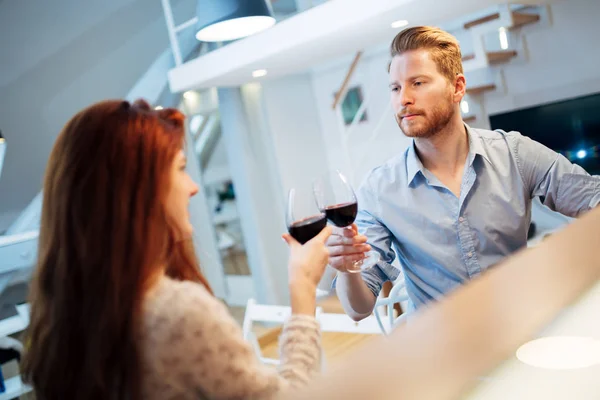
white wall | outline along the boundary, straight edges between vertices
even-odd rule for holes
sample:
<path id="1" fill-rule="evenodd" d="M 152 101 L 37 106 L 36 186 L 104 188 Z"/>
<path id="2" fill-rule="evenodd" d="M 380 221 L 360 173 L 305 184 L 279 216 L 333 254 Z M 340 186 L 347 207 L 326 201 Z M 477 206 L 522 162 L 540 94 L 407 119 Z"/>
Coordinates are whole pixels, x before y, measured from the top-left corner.
<path id="1" fill-rule="evenodd" d="M 273 140 L 274 150 L 281 182 L 282 195 L 281 200 L 285 199 L 290 188 L 300 186 L 305 187 L 311 184 L 314 179 L 325 172 L 328 167 L 327 152 L 320 125 L 318 109 L 315 104 L 316 98 L 311 84 L 312 80 L 310 74 L 301 74 L 266 82 L 262 85 L 264 92 L 264 101 L 267 119 Z"/>
<path id="2" fill-rule="evenodd" d="M 345 158 L 341 136 L 342 132 L 336 112 L 332 108 L 334 93 L 338 91 L 350 65 L 352 58 L 313 70 L 313 90 L 315 94 L 317 111 L 331 169 L 339 169 L 352 177 L 353 184 L 358 185 L 369 171 L 405 149 L 410 142 L 404 135 L 397 125 L 390 107 L 390 96 L 387 69 L 389 58 L 386 45 L 366 54 L 359 63 L 348 87 L 361 86 L 367 106 L 367 121 L 361 122 L 348 134 L 346 127 L 344 131 L 348 136 L 348 148 L 350 160 Z"/>
<path id="3" fill-rule="evenodd" d="M 321 129 L 319 107 L 311 74 L 304 73 L 263 83 L 264 95 L 264 103 L 267 119 L 273 142 L 273 150 L 281 184 L 281 195 L 278 201 L 284 209 L 287 204 L 287 193 L 292 187 L 310 191 L 313 180 L 327 172 L 330 167 L 326 133 Z M 328 290 L 335 271 L 329 268 L 320 285 L 321 289 Z"/>
<path id="4" fill-rule="evenodd" d="M 287 249 L 280 236 L 285 230 L 283 209 L 277 200 L 281 191 L 278 184 L 277 169 L 273 159 L 272 140 L 264 116 L 262 94 L 260 85 L 246 85 L 240 88 L 219 89 L 218 94 L 223 138 L 227 153 L 227 157 L 236 193 L 236 202 L 238 210 L 255 292 L 259 302 L 271 304 L 285 304 L 289 302 L 287 282 Z"/>

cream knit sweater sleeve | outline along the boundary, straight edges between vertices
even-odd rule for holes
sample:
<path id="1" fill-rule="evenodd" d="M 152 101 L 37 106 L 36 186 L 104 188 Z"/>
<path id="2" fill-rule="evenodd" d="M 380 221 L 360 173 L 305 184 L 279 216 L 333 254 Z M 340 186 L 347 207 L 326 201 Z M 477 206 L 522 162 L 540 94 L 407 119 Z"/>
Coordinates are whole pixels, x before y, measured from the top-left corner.
<path id="1" fill-rule="evenodd" d="M 321 348 L 319 326 L 314 318 L 307 316 L 292 316 L 283 327 L 279 345 L 281 365 L 278 370 L 260 363 L 249 344 L 243 340 L 241 329 L 224 305 L 205 290 L 203 286 L 190 282 L 181 282 L 163 278 L 159 284 L 149 293 L 145 302 L 142 335 L 142 383 L 144 398 L 211 399 L 269 399 L 282 390 L 305 385 L 320 368 Z"/>

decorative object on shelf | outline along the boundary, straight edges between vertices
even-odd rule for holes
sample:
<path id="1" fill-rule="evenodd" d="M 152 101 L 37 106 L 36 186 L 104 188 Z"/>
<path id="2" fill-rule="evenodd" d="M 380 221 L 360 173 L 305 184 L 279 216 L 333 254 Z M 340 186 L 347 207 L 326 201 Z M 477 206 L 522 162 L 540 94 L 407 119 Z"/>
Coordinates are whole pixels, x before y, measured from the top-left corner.
<path id="1" fill-rule="evenodd" d="M 235 201 L 235 194 L 233 186 L 233 183 L 230 181 L 226 183 L 225 182 L 223 190 L 217 190 L 218 203 L 215 209 L 217 213 L 221 211 L 224 201 Z"/>
<path id="2" fill-rule="evenodd" d="M 363 96 L 361 87 L 357 86 L 349 89 L 341 104 L 341 109 L 345 125 L 350 125 L 354 119 L 360 108 L 363 102 Z M 359 122 L 367 121 L 367 112 L 365 111 L 360 118 Z"/>

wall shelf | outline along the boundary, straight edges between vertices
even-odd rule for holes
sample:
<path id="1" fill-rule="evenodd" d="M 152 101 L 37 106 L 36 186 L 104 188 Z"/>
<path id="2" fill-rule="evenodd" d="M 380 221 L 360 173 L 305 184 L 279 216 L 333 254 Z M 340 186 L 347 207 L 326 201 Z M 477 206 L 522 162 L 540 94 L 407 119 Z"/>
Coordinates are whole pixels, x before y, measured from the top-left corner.
<path id="1" fill-rule="evenodd" d="M 480 95 L 481 94 L 487 91 L 491 91 L 496 89 L 496 85 L 494 84 L 486 84 L 488 85 L 484 85 L 468 88 L 467 87 L 466 93 L 472 96 Z"/>
<path id="2" fill-rule="evenodd" d="M 517 29 L 523 26 L 534 23 L 538 22 L 540 20 L 540 16 L 536 14 L 530 14 L 519 12 L 514 11 L 512 14 L 513 21 L 513 25 L 508 28 L 511 29 Z M 463 27 L 467 30 L 476 26 L 481 25 L 501 18 L 499 11 L 497 12 L 477 19 L 469 22 L 465 23 Z"/>
<path id="3" fill-rule="evenodd" d="M 487 54 L 488 63 L 493 65 L 494 64 L 498 64 L 506 62 L 513 58 L 517 56 L 517 51 L 513 50 L 505 50 L 501 51 L 497 51 L 485 53 Z"/>

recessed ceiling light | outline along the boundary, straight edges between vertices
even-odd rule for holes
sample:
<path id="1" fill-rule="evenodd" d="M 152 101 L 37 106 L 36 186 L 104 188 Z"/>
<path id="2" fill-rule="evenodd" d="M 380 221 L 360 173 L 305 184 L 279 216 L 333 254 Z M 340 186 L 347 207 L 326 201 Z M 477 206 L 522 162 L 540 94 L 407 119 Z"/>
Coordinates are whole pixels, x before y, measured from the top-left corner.
<path id="1" fill-rule="evenodd" d="M 525 364 L 540 368 L 558 370 L 563 370 L 585 368 L 600 364 L 600 341 L 587 337 L 565 336 L 557 336 L 555 337 L 545 337 L 528 342 L 519 348 L 516 353 L 517 358 Z"/>
<path id="2" fill-rule="evenodd" d="M 397 20 L 391 24 L 391 27 L 395 29 L 401 28 L 406 26 L 410 23 L 406 20 Z"/>
<path id="3" fill-rule="evenodd" d="M 252 72 L 252 76 L 255 78 L 263 77 L 267 75 L 267 70 L 265 69 L 260 69 Z"/>
<path id="4" fill-rule="evenodd" d="M 192 91 L 186 91 L 183 95 L 184 98 L 189 100 L 195 97 L 195 93 Z"/>

